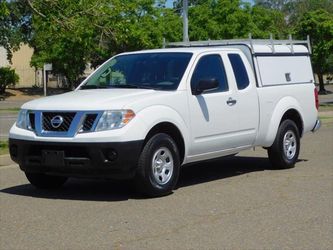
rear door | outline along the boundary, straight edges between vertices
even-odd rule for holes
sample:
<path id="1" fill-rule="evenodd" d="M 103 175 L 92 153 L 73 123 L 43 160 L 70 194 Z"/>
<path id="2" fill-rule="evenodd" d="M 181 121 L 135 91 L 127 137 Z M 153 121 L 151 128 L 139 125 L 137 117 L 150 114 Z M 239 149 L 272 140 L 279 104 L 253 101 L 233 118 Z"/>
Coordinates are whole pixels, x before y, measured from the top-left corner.
<path id="1" fill-rule="evenodd" d="M 234 115 L 237 115 L 237 145 L 242 147 L 251 146 L 253 145 L 258 131 L 259 121 L 259 103 L 257 91 L 256 82 L 252 69 L 246 57 L 241 53 L 235 52 L 227 53 L 226 67 L 231 68 L 231 70 L 228 70 L 229 75 L 228 76 L 229 81 L 233 83 L 237 87 L 232 97 L 235 101 L 233 107 L 235 111 Z"/>
<path id="2" fill-rule="evenodd" d="M 214 52 L 201 54 L 198 58 L 188 80 L 188 85 L 192 90 L 200 79 L 217 79 L 219 83 L 219 88 L 217 89 L 205 92 L 199 95 L 195 95 L 188 91 L 189 97 L 189 107 L 190 111 L 192 144 L 189 153 L 190 156 L 201 155 L 201 159 L 208 158 L 204 155 L 213 155 L 218 156 L 220 152 L 231 149 L 246 147 L 253 145 L 257 132 L 259 120 L 259 109 L 258 100 L 254 76 L 247 73 L 248 70 L 252 70 L 250 64 L 244 64 L 242 60 L 247 60 L 244 55 L 237 52 L 233 53 L 221 52 Z"/>

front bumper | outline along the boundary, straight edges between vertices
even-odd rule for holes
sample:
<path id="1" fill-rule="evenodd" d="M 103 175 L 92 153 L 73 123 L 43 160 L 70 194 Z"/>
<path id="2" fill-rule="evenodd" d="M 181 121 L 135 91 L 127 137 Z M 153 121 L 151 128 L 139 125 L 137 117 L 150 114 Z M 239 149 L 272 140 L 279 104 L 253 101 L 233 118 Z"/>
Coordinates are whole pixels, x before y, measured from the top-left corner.
<path id="1" fill-rule="evenodd" d="M 314 132 L 318 131 L 321 126 L 321 121 L 318 119 L 317 118 L 315 125 L 311 131 Z"/>
<path id="2" fill-rule="evenodd" d="M 51 142 L 33 141 L 14 139 L 9 139 L 9 147 L 12 160 L 19 164 L 22 171 L 29 172 L 33 172 L 60 175 L 71 177 L 87 177 L 110 178 L 129 178 L 134 176 L 140 154 L 143 144 L 143 140 L 137 141 L 102 143 L 80 143 L 58 142 Z"/>

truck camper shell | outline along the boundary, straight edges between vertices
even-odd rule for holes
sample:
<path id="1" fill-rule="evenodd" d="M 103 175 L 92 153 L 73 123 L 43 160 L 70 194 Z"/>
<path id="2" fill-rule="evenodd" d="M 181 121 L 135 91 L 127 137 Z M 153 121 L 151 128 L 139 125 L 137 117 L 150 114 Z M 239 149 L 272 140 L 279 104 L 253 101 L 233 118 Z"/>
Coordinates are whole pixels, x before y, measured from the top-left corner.
<path id="1" fill-rule="evenodd" d="M 163 47 L 171 48 L 184 47 L 224 47 L 240 49 L 246 57 L 255 73 L 257 87 L 291 84 L 314 83 L 314 77 L 312 73 L 311 58 L 311 48 L 309 36 L 306 40 L 292 40 L 291 36 L 286 40 L 260 39 L 252 39 L 250 35 L 249 39 L 212 40 L 204 41 L 174 42 L 168 43 L 164 43 Z"/>

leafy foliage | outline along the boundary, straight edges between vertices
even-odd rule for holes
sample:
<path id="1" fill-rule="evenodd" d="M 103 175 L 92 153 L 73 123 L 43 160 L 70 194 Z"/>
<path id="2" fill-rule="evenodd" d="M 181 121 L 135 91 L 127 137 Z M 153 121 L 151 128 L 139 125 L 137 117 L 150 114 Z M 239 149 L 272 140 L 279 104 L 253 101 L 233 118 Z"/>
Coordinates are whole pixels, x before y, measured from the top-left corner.
<path id="1" fill-rule="evenodd" d="M 53 73 L 60 73 L 65 75 L 71 85 L 76 83 L 89 63 L 95 68 L 111 56 L 120 52 L 161 47 L 164 38 L 168 41 L 179 41 L 182 37 L 182 0 L 173 0 L 174 8 L 165 8 L 166 0 L 82 0 L 78 1 L 66 0 L 55 0 L 51 1 L 39 0 L 0 0 L 0 46 L 4 46 L 8 50 L 10 58 L 12 51 L 18 48 L 21 42 L 29 43 L 34 49 L 34 54 L 30 64 L 38 68 L 47 63 L 53 63 Z M 250 32 L 254 38 L 268 38 L 271 33 L 276 38 L 285 38 L 287 34 L 293 32 L 303 39 L 309 33 L 313 39 L 314 47 L 314 56 L 313 60 L 316 72 L 331 72 L 330 68 L 331 52 L 327 43 L 327 30 L 331 29 L 330 22 L 333 6 L 333 0 L 256 0 L 254 6 L 241 0 L 189 0 L 189 35 L 191 40 L 242 38 L 247 37 Z M 326 65 L 320 60 L 320 56 L 327 59 Z M 317 12 L 312 14 L 319 9 L 326 10 L 325 14 Z M 317 41 L 315 37 L 321 37 L 322 42 Z M 317 32 L 312 27 L 319 25 Z"/>
<path id="2" fill-rule="evenodd" d="M 310 35 L 313 48 L 313 52 L 312 59 L 314 70 L 318 75 L 320 86 L 320 91 L 325 92 L 323 77 L 324 74 L 333 74 L 333 68 L 332 64 L 333 58 L 333 13 L 330 13 L 323 9 L 319 9 L 319 10 L 307 12 L 304 14 L 296 28 L 296 31 L 299 37 L 304 37 L 308 34 Z"/>
<path id="3" fill-rule="evenodd" d="M 241 38 L 248 37 L 248 33 L 252 33 L 253 37 L 268 38 L 271 33 L 278 37 L 282 36 L 283 33 L 287 32 L 285 25 L 284 15 L 278 11 L 269 9 L 259 6 L 252 7 L 247 3 L 237 0 L 210 0 L 206 1 L 190 1 L 191 8 L 189 10 L 189 30 L 190 40 L 221 39 Z M 180 6 L 181 1 L 177 1 L 175 6 Z"/>
<path id="4" fill-rule="evenodd" d="M 19 80 L 19 76 L 16 74 L 14 69 L 10 69 L 9 67 L 1 67 L 0 70 L 0 94 L 4 94 L 6 87 L 10 85 L 15 85 Z"/>
<path id="5" fill-rule="evenodd" d="M 30 15 L 30 11 L 27 5 L 22 1 L 10 1 L 0 0 L 0 46 L 3 46 L 7 51 L 7 58 L 10 62 L 12 57 L 12 52 L 19 48 L 20 43 L 24 42 L 28 42 L 31 32 L 31 24 L 29 16 Z"/>
<path id="6" fill-rule="evenodd" d="M 181 28 L 181 21 L 179 17 L 169 9 L 162 9 L 155 6 L 155 1 L 151 0 L 129 1 L 131 0 L 83 0 L 78 2 L 74 1 L 50 1 L 36 0 L 29 3 L 34 12 L 32 26 L 35 32 L 32 40 L 32 44 L 36 50 L 31 64 L 39 68 L 45 62 L 52 63 L 55 73 L 63 73 L 72 84 L 76 81 L 78 77 L 82 74 L 88 61 L 95 67 L 114 54 L 122 52 L 148 48 L 160 47 L 163 41 L 163 37 L 170 39 L 178 39 Z"/>

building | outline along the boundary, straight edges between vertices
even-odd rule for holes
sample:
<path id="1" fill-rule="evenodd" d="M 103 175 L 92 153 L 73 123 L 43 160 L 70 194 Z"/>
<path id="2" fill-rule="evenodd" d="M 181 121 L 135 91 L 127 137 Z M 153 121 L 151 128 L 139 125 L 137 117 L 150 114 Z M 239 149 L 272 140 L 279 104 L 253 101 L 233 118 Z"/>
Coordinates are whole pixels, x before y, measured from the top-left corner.
<path id="1" fill-rule="evenodd" d="M 30 65 L 31 58 L 33 54 L 33 48 L 23 43 L 18 51 L 13 52 L 12 63 L 11 65 L 7 59 L 7 53 L 6 48 L 0 47 L 0 67 L 9 67 L 16 70 L 15 71 L 19 76 L 19 80 L 18 84 L 16 84 L 15 88 L 22 88 L 35 86 L 42 87 L 43 85 L 43 69 L 36 69 Z M 51 71 L 47 71 L 46 77 L 47 81 L 47 86 L 53 88 L 58 88 L 58 87 L 62 88 L 67 86 L 65 77 L 60 75 L 53 75 Z M 89 64 L 88 64 L 83 76 L 88 76 L 93 70 Z"/>
<path id="2" fill-rule="evenodd" d="M 7 59 L 7 53 L 4 47 L 0 47 L 0 67 L 5 67 L 9 65 L 9 63 Z"/>
<path id="3" fill-rule="evenodd" d="M 2 47 L 0 47 L 0 67 L 9 67 L 15 70 L 19 77 L 19 81 L 15 87 L 31 87 L 35 85 L 39 85 L 41 83 L 42 79 L 41 75 L 41 71 L 34 68 L 30 66 L 31 58 L 33 54 L 33 49 L 26 44 L 22 44 L 19 49 L 19 50 L 14 52 L 12 58 L 12 63 L 11 65 L 7 59 L 7 54 L 6 50 Z"/>

